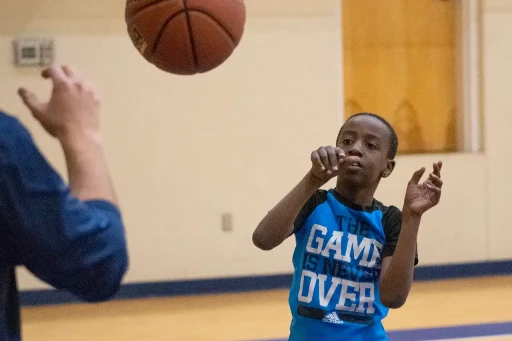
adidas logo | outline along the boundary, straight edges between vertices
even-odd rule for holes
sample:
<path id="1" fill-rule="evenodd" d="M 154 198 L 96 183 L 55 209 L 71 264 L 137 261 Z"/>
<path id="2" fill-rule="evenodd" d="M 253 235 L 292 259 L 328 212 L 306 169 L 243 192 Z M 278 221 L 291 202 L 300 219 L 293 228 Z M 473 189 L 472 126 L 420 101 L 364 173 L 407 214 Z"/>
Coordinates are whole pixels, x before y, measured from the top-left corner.
<path id="1" fill-rule="evenodd" d="M 338 314 L 337 316 L 336 312 L 333 312 L 327 315 L 323 318 L 323 322 L 337 324 L 343 324 L 343 321 L 339 319 Z"/>

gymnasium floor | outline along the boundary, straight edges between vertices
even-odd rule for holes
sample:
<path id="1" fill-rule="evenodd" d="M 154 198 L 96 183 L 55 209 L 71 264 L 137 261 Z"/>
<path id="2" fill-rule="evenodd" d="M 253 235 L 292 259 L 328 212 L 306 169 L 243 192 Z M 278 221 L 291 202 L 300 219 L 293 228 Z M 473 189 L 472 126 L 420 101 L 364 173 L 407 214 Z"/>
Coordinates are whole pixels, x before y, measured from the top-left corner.
<path id="1" fill-rule="evenodd" d="M 286 340 L 290 317 L 287 304 L 287 290 L 219 295 L 145 299 L 141 300 L 117 301 L 93 305 L 68 305 L 28 308 L 22 310 L 24 341 L 132 341 L 167 341 L 171 340 L 204 341 L 255 341 Z M 485 278 L 415 283 L 408 302 L 402 309 L 391 311 L 385 323 L 392 341 L 461 340 L 479 340 L 512 341 L 512 277 Z"/>

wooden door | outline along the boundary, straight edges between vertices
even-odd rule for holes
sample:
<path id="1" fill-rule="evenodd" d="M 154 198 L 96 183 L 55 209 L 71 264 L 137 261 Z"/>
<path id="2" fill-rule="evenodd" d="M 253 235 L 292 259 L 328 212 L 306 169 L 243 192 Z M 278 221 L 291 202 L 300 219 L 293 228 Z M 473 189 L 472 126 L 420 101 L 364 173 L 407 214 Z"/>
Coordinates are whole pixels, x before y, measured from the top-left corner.
<path id="1" fill-rule="evenodd" d="M 399 137 L 399 153 L 423 153 L 456 151 L 457 116 L 456 99 L 456 17 L 457 11 L 455 1 L 431 0 L 342 0 L 342 18 L 345 101 L 345 118 L 359 111 L 374 112 L 388 119 L 396 130 Z"/>

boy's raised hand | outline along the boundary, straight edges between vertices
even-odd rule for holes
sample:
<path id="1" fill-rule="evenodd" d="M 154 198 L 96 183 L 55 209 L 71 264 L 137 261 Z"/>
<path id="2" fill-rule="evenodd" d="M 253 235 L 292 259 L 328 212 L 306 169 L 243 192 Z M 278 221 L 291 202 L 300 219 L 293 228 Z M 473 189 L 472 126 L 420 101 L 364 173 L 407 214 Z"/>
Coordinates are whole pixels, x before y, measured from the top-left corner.
<path id="1" fill-rule="evenodd" d="M 423 167 L 414 173 L 407 187 L 404 203 L 404 211 L 406 210 L 410 213 L 420 217 L 425 212 L 439 203 L 441 196 L 443 182 L 441 179 L 441 174 L 442 162 L 433 163 L 433 171 L 425 181 L 419 184 L 419 182 L 426 169 Z"/>
<path id="2" fill-rule="evenodd" d="M 339 175 L 341 163 L 342 163 L 345 156 L 344 152 L 341 148 L 329 146 L 321 147 L 311 153 L 311 160 L 312 164 L 311 173 L 319 182 L 324 183 L 328 182 L 332 178 Z"/>

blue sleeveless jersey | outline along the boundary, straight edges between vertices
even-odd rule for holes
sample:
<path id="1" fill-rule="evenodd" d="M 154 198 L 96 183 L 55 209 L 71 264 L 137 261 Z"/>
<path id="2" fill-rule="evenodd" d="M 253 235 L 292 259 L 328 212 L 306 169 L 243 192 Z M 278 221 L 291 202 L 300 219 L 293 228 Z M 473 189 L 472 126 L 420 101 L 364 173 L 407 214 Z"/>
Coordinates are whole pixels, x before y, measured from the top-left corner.
<path id="1" fill-rule="evenodd" d="M 296 247 L 293 255 L 294 275 L 289 300 L 292 316 L 290 341 L 379 341 L 388 340 L 381 321 L 386 317 L 388 310 L 380 301 L 379 285 L 380 271 L 382 259 L 393 254 L 400 231 L 401 221 L 401 211 L 393 206 L 387 207 L 375 200 L 371 207 L 363 207 L 344 202 L 334 190 L 327 191 L 319 190 L 307 203 L 295 221 L 295 229 Z"/>

